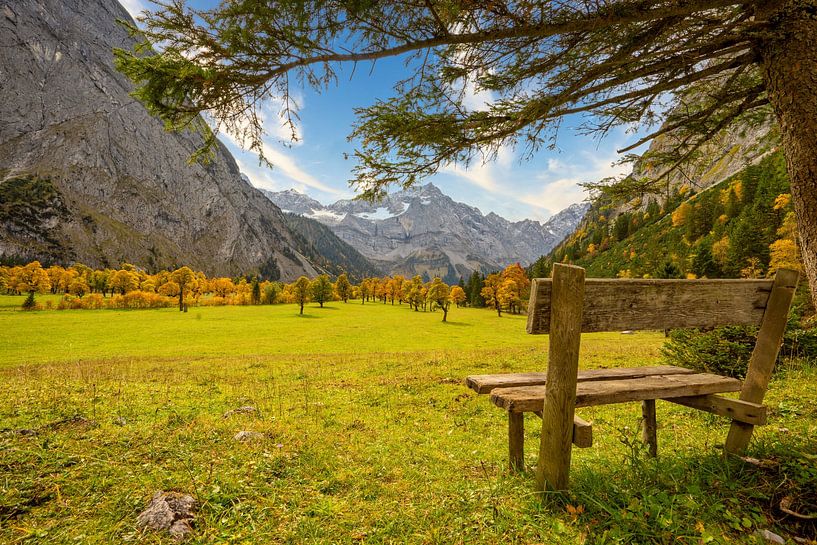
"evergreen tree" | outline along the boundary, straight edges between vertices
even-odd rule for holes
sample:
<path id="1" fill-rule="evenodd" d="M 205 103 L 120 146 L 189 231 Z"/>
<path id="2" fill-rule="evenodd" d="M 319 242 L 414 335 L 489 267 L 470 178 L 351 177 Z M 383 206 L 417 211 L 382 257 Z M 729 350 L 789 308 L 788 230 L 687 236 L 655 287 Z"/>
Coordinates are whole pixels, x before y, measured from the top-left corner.
<path id="1" fill-rule="evenodd" d="M 117 67 L 137 84 L 133 94 L 171 130 L 199 129 L 205 136 L 195 157 L 204 158 L 219 144 L 199 114 L 205 113 L 227 131 L 241 132 L 249 148 L 264 153 L 262 120 L 278 118 L 260 114 L 271 95 L 282 96 L 280 112 L 295 135 L 295 81 L 321 90 L 338 79 L 339 66 L 401 56 L 405 62 L 393 97 L 358 109 L 351 137 L 362 144 L 355 151 L 354 181 L 366 197 L 379 197 L 391 183 L 408 188 L 454 163 L 466 164 L 483 156 L 495 158 L 505 146 L 524 145 L 531 152 L 556 137 L 565 117 L 584 114 L 582 130 L 602 136 L 617 126 L 646 126 L 648 133 L 621 150 L 623 154 L 672 131 L 650 155 L 652 176 L 641 180 L 626 178 L 607 190 L 619 196 L 663 189 L 667 178 L 716 137 L 749 121 L 777 120 L 789 172 L 807 278 L 817 299 L 817 196 L 815 143 L 817 139 L 817 23 L 814 0 L 686 0 L 682 2 L 617 0 L 574 2 L 220 2 L 215 8 L 195 10 L 181 1 L 159 3 L 162 8 L 147 14 L 131 30 L 141 38 L 134 51 L 115 50 Z M 483 108 L 468 108 L 466 86 L 493 95 Z M 668 94 L 677 98 L 680 107 L 665 108 Z M 157 54 L 143 54 L 154 43 Z"/>
<path id="2" fill-rule="evenodd" d="M 614 226 L 614 235 L 619 242 L 627 238 L 630 228 L 630 218 L 628 213 L 622 213 L 617 216 Z"/>
<path id="3" fill-rule="evenodd" d="M 34 310 L 36 307 L 35 296 L 34 291 L 30 291 L 27 297 L 24 301 L 22 305 L 22 310 Z"/>
<path id="4" fill-rule="evenodd" d="M 668 260 L 663 263 L 655 272 L 655 277 L 662 279 L 669 279 L 682 278 L 682 274 L 680 270 L 673 262 Z"/>
<path id="5" fill-rule="evenodd" d="M 656 199 L 650 199 L 646 209 L 646 213 L 649 217 L 648 216 L 647 222 L 652 223 L 658 220 L 661 215 L 661 209 Z M 600 241 L 595 243 L 597 244 L 601 241 Z"/>
<path id="6" fill-rule="evenodd" d="M 469 279 L 468 288 L 467 292 L 468 296 L 469 306 L 476 308 L 481 308 L 485 306 L 485 302 L 481 292 L 484 286 L 483 278 L 478 271 L 474 271 Z"/>
<path id="7" fill-rule="evenodd" d="M 748 261 L 752 258 L 757 259 L 760 264 L 768 264 L 770 256 L 769 244 L 774 240 L 768 240 L 764 230 L 760 227 L 764 218 L 754 209 L 745 210 L 736 221 L 735 225 L 730 234 L 730 242 L 728 256 L 727 275 L 735 277 L 740 276 L 741 270 L 747 266 Z"/>
<path id="8" fill-rule="evenodd" d="M 710 245 L 705 241 L 697 247 L 698 248 L 692 263 L 692 270 L 695 275 L 699 277 L 714 278 L 719 278 L 722 274 L 721 270 L 713 256 Z"/>
<path id="9" fill-rule="evenodd" d="M 252 281 L 251 288 L 251 300 L 253 305 L 257 305 L 261 303 L 261 289 L 259 281 L 257 276 L 255 276 Z"/>

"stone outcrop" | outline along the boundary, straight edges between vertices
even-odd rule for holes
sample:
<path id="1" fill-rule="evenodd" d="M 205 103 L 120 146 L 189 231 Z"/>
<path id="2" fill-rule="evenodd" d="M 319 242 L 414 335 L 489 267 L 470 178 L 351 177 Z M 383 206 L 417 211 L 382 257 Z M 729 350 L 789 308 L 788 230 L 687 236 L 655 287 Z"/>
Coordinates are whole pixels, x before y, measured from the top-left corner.
<path id="1" fill-rule="evenodd" d="M 128 95 L 133 85 L 113 67 L 113 48 L 131 48 L 135 42 L 117 19 L 130 20 L 129 14 L 114 0 L 0 0 L 0 258 L 69 263 L 79 261 L 94 267 L 119 266 L 124 260 L 149 269 L 188 265 L 214 276 L 259 272 L 268 278 L 290 279 L 317 271 L 299 249 L 279 209 L 242 178 L 233 157 L 220 145 L 209 165 L 187 163 L 201 142 L 200 134 L 166 132 L 161 121 L 150 116 L 142 105 Z"/>

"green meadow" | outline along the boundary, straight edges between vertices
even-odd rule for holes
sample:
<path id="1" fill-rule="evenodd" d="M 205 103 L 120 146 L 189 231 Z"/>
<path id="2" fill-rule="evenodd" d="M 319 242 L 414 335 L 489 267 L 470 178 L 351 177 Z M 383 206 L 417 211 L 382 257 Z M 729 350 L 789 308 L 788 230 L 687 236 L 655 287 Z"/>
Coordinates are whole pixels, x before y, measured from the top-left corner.
<path id="1" fill-rule="evenodd" d="M 800 363 L 781 369 L 769 388 L 770 425 L 757 429 L 751 455 L 765 462 L 759 465 L 724 460 L 719 449 L 728 428 L 727 420 L 659 401 L 659 459 L 647 458 L 639 439 L 639 403 L 578 410 L 594 427 L 594 447 L 574 450 L 570 492 L 538 498 L 532 487 L 538 435 L 536 416 L 527 417 L 526 472 L 507 470 L 506 414 L 462 385 L 468 374 L 545 370 L 547 337 L 525 335 L 525 316 L 502 315 L 481 309 L 452 309 L 446 324 L 438 313 L 413 312 L 406 306 L 354 302 L 307 306 L 302 317 L 294 305 L 145 310 L 89 310 L 21 312 L 22 298 L 0 298 L 0 543 L 173 543 L 171 537 L 138 533 L 134 521 L 157 489 L 191 493 L 200 503 L 190 543 L 522 543 L 761 543 L 757 530 L 815 539 L 815 522 L 784 516 L 778 506 L 786 496 L 803 512 L 817 512 L 817 368 Z M 659 364 L 662 332 L 625 335 L 614 333 L 584 335 L 580 365 L 585 368 Z M 261 434 L 246 443 L 233 439 L 240 430 Z M 256 411 L 226 414 L 248 405 Z"/>

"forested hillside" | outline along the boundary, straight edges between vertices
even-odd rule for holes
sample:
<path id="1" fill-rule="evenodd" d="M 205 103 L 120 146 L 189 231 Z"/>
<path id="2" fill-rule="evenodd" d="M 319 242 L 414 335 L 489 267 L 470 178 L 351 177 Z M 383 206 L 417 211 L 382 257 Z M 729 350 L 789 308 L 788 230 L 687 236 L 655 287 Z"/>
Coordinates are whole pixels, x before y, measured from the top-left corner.
<path id="1" fill-rule="evenodd" d="M 383 273 L 370 261 L 351 246 L 336 236 L 329 228 L 315 220 L 294 213 L 284 213 L 284 220 L 293 233 L 300 251 L 315 264 L 334 276 L 346 272 L 353 281 L 357 281 L 369 276 L 378 276 Z"/>
<path id="2" fill-rule="evenodd" d="M 616 207 L 602 199 L 595 201 L 579 228 L 550 254 L 537 261 L 531 268 L 532 276 L 548 276 L 553 262 L 570 262 L 587 268 L 589 277 L 762 277 L 780 267 L 799 268 L 795 221 L 789 191 L 789 181 L 782 152 L 776 151 L 755 165 L 751 165 L 720 183 L 696 194 L 690 185 L 680 185 L 664 198 L 646 197 L 631 202 L 627 212 L 616 214 Z"/>

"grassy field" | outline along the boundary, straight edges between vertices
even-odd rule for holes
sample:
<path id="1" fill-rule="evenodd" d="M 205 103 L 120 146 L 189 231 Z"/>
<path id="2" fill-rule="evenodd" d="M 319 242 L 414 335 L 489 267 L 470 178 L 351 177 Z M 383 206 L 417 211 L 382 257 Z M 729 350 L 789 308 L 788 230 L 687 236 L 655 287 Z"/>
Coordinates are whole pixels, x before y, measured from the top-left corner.
<path id="1" fill-rule="evenodd" d="M 795 522 L 776 508 L 786 494 L 798 502 L 817 501 L 817 369 L 808 366 L 783 370 L 770 389 L 771 423 L 757 432 L 752 455 L 773 461 L 765 468 L 723 461 L 719 449 L 728 426 L 724 420 L 678 406 L 659 402 L 659 460 L 647 459 L 637 439 L 640 411 L 638 403 L 579 410 L 581 416 L 594 422 L 594 448 L 574 450 L 571 493 L 541 501 L 533 494 L 531 473 L 538 437 L 536 417 L 527 419 L 527 473 L 507 472 L 506 415 L 461 385 L 467 374 L 545 369 L 546 338 L 524 335 L 524 316 L 497 316 L 486 310 L 453 309 L 445 325 L 439 313 L 414 313 L 404 306 L 332 303 L 323 309 L 310 305 L 302 318 L 294 306 L 192 308 L 187 314 L 172 310 L 18 312 L 21 298 L 0 297 L 0 534 L 0 543 L 170 543 L 170 538 L 136 533 L 135 518 L 156 489 L 192 493 L 201 502 L 192 543 L 754 543 L 758 528 L 814 538 L 814 522 Z M 581 363 L 584 368 L 654 364 L 660 360 L 661 333 L 611 334 L 585 335 Z M 244 444 L 232 439 L 239 430 L 261 432 L 260 439 Z M 258 408 L 256 413 L 223 415 L 246 404 Z"/>

